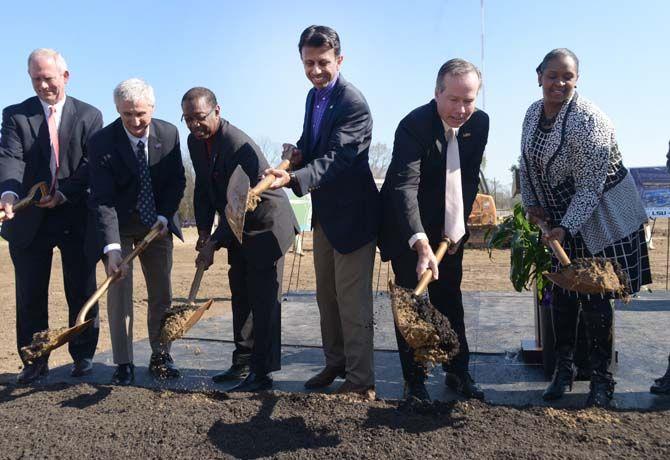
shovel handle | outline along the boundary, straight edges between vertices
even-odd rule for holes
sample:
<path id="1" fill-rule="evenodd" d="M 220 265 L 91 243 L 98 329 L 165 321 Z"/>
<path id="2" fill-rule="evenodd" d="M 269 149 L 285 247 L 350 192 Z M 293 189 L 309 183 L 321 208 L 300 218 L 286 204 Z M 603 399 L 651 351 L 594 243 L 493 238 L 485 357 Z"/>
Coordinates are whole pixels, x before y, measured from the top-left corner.
<path id="1" fill-rule="evenodd" d="M 275 179 L 275 175 L 269 174 L 264 178 L 254 187 L 250 190 L 250 194 L 254 194 L 256 196 L 260 196 L 264 192 L 268 190 Z M 289 159 L 284 159 L 275 169 L 283 170 L 285 171 L 289 169 L 290 163 Z"/>
<path id="2" fill-rule="evenodd" d="M 30 188 L 26 196 L 22 199 L 16 202 L 13 207 L 13 211 L 16 212 L 21 210 L 31 205 L 35 200 L 35 196 L 39 190 L 42 197 L 47 196 L 49 191 L 45 182 L 42 181 L 35 184 Z M 0 210 L 0 222 L 5 220 L 7 214 L 2 210 Z"/>
<path id="3" fill-rule="evenodd" d="M 568 266 L 572 263 L 570 259 L 559 242 L 554 239 L 549 240 L 549 244 L 552 251 L 559 261 L 563 266 Z M 545 221 L 538 221 L 536 224 L 544 234 L 549 234 L 550 230 Z"/>
<path id="4" fill-rule="evenodd" d="M 120 275 L 120 271 L 116 271 L 107 278 L 87 301 L 81 309 L 77 317 L 75 325 L 76 326 L 84 323 L 86 315 L 95 303 L 99 300 L 109 287 Z M 160 234 L 162 225 L 163 224 L 157 223 L 143 239 L 122 261 L 121 265 L 127 264 L 131 261 L 138 255 L 145 250 L 148 245 Z"/>
<path id="5" fill-rule="evenodd" d="M 194 304 L 197 294 L 199 290 L 203 275 L 206 269 L 203 265 L 198 265 L 194 278 L 192 282 L 187 302 L 189 304 Z"/>
<path id="6" fill-rule="evenodd" d="M 427 269 L 423 274 L 418 284 L 413 292 L 413 296 L 418 296 L 422 294 L 426 289 L 428 285 L 432 280 L 433 273 L 431 269 Z M 446 238 L 438 245 L 435 255 L 438 265 L 443 258 L 450 244 L 450 240 Z"/>

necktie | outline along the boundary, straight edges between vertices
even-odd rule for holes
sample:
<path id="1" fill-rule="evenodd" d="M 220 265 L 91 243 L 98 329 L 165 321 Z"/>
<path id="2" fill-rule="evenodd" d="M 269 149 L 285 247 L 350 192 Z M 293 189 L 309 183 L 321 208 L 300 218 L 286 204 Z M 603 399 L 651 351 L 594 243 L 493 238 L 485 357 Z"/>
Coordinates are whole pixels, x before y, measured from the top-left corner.
<path id="1" fill-rule="evenodd" d="M 446 170 L 445 197 L 445 211 L 444 234 L 453 242 L 458 242 L 465 234 L 464 210 L 462 192 L 460 162 L 458 142 L 454 128 L 449 128 L 446 134 L 448 143 L 447 147 Z"/>
<path id="2" fill-rule="evenodd" d="M 140 184 L 137 202 L 137 207 L 140 217 L 141 222 L 145 225 L 149 227 L 153 226 L 157 219 L 157 214 L 156 210 L 147 160 L 145 152 L 145 145 L 141 140 L 137 144 L 136 154 L 139 166 L 139 174 Z"/>
<path id="3" fill-rule="evenodd" d="M 47 121 L 51 148 L 50 167 L 52 183 L 51 181 L 50 195 L 57 189 L 57 177 L 59 169 L 59 148 L 58 131 L 56 121 L 56 106 L 49 106 L 49 115 Z"/>

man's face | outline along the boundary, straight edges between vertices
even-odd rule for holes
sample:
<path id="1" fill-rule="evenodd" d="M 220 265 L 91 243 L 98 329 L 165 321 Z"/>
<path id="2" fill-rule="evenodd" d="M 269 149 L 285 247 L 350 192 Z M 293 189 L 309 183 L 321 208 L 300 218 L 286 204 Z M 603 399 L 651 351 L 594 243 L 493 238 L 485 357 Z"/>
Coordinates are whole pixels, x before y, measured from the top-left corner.
<path id="1" fill-rule="evenodd" d="M 335 56 L 335 52 L 333 48 L 329 48 L 324 46 L 318 48 L 305 46 L 301 51 L 301 57 L 306 75 L 315 88 L 320 89 L 325 88 L 335 77 L 339 71 L 344 56 Z"/>
<path id="2" fill-rule="evenodd" d="M 38 97 L 44 102 L 50 105 L 54 105 L 60 101 L 65 97 L 65 87 L 69 77 L 69 72 L 60 70 L 53 58 L 46 56 L 37 56 L 31 60 L 28 72 L 31 78 L 32 85 Z"/>
<path id="3" fill-rule="evenodd" d="M 154 106 L 143 100 L 138 101 L 122 101 L 116 105 L 117 110 L 122 120 L 123 124 L 130 134 L 138 138 L 141 138 L 145 136 L 149 127 L 154 110 Z"/>
<path id="4" fill-rule="evenodd" d="M 444 76 L 444 89 L 440 91 L 436 89 L 435 98 L 437 104 L 437 108 L 440 118 L 449 126 L 453 128 L 458 128 L 464 124 L 475 111 L 475 106 L 476 98 L 480 85 L 478 77 L 475 72 L 470 72 L 460 75 L 452 75 L 448 74 Z"/>
<path id="5" fill-rule="evenodd" d="M 220 121 L 220 107 L 217 105 L 213 107 L 207 102 L 204 96 L 194 100 L 187 100 L 182 104 L 183 120 L 194 137 L 201 140 L 207 139 L 216 133 L 219 127 Z"/>

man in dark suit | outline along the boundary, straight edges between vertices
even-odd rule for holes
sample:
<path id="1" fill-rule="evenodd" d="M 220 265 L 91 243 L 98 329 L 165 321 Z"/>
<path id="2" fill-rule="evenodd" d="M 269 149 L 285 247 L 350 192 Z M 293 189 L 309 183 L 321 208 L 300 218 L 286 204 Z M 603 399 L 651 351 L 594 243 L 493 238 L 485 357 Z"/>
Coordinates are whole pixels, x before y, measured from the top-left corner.
<path id="1" fill-rule="evenodd" d="M 266 171 L 278 177 L 272 187 L 289 186 L 299 196 L 311 193 L 313 216 L 314 259 L 317 294 L 326 367 L 304 384 L 308 389 L 329 386 L 337 376 L 347 377 L 337 392 L 366 393 L 374 388 L 372 280 L 379 215 L 378 192 L 368 163 L 368 153 L 371 140 L 372 120 L 368 105 L 360 91 L 342 77 L 339 71 L 342 61 L 339 36 L 333 29 L 323 26 L 309 26 L 301 35 L 298 47 L 307 77 L 314 86 L 307 95 L 303 132 L 297 146 L 285 145 L 293 149 L 292 162 L 296 171 L 291 174 L 274 169 Z"/>
<path id="2" fill-rule="evenodd" d="M 460 341 L 460 351 L 451 363 L 443 367 L 447 373 L 445 384 L 468 397 L 483 399 L 483 392 L 474 382 L 468 371 L 469 353 L 465 330 L 461 290 L 463 246 L 467 236 L 465 225 L 477 193 L 480 167 L 488 136 L 489 116 L 475 108 L 475 100 L 481 84 L 481 74 L 474 65 L 461 59 L 452 59 L 444 64 L 438 72 L 434 100 L 410 112 L 400 123 L 396 131 L 392 158 L 381 193 L 383 213 L 380 246 L 383 260 L 391 259 L 396 285 L 413 290 L 423 272 L 430 267 L 435 281 L 428 287 L 431 303 L 448 318 Z M 414 360 L 413 352 L 396 327 L 396 334 L 406 388 L 406 396 L 424 400 L 430 399 L 424 385 L 425 374 L 421 365 Z M 446 235 L 453 242 L 444 258 L 438 266 L 433 250 Z"/>
<path id="3" fill-rule="evenodd" d="M 66 94 L 65 89 L 69 76 L 66 62 L 60 54 L 51 49 L 37 49 L 31 53 L 28 62 L 28 71 L 37 96 L 4 109 L 0 142 L 0 209 L 5 211 L 7 220 L 2 225 L 2 236 L 9 241 L 10 254 L 15 268 L 17 344 L 19 348 L 30 344 L 34 333 L 48 328 L 48 292 L 54 246 L 58 247 L 61 254 L 65 292 L 69 310 L 69 326 L 73 326 L 80 308 L 95 290 L 95 264 L 84 262 L 84 239 L 87 227 L 88 168 L 87 143 L 92 134 L 102 127 L 102 116 L 99 110 Z M 96 318 L 95 325 L 69 343 L 69 351 L 74 361 L 71 375 L 79 377 L 90 373 L 99 331 L 98 310 L 96 304 L 89 314 L 89 318 Z M 40 180 L 50 184 L 50 191 L 36 206 L 30 207 L 14 215 L 12 205 Z M 18 377 L 18 383 L 30 383 L 48 372 L 48 355 L 31 363 L 24 362 L 24 367 Z"/>
<path id="4" fill-rule="evenodd" d="M 257 184 L 263 173 L 269 166 L 260 148 L 243 132 L 220 117 L 220 108 L 213 92 L 207 88 L 195 87 L 186 92 L 182 99 L 183 119 L 191 132 L 188 139 L 188 146 L 195 172 L 194 209 L 199 235 L 197 265 L 210 266 L 213 262 L 214 252 L 221 247 L 227 248 L 229 268 L 228 274 L 231 292 L 235 346 L 233 365 L 228 371 L 214 376 L 213 380 L 218 383 L 239 378 L 249 370 L 245 380 L 229 391 L 259 391 L 271 388 L 273 383 L 270 373 L 280 369 L 281 337 L 281 292 L 284 257 L 299 230 L 297 221 L 286 194 L 278 189 L 262 192 L 260 202 L 255 210 L 246 214 L 242 245 L 234 236 L 226 220 L 221 218 L 215 231 L 211 232 L 216 212 L 223 217 L 227 201 L 227 190 L 230 178 L 237 166 L 241 166 L 248 177 L 252 187 Z"/>
<path id="5" fill-rule="evenodd" d="M 114 100 L 120 117 L 97 133 L 90 141 L 91 169 L 91 206 L 95 213 L 98 237 L 97 256 L 105 255 L 108 276 L 120 269 L 123 278 L 112 284 L 108 293 L 108 313 L 114 363 L 118 365 L 111 383 L 126 385 L 134 380 L 132 332 L 133 322 L 132 265 L 121 264 L 122 260 L 155 224 L 162 226 L 161 234 L 139 255 L 148 291 L 148 332 L 152 353 L 149 365 L 150 374 L 159 378 L 174 378 L 180 375 L 169 353 L 170 345 L 160 342 L 160 324 L 165 312 L 172 303 L 171 276 L 173 244 L 172 234 L 183 240 L 180 227 L 175 216 L 185 188 L 185 177 L 177 128 L 172 124 L 153 118 L 155 99 L 153 90 L 144 80 L 130 79 L 120 83 L 114 90 Z"/>

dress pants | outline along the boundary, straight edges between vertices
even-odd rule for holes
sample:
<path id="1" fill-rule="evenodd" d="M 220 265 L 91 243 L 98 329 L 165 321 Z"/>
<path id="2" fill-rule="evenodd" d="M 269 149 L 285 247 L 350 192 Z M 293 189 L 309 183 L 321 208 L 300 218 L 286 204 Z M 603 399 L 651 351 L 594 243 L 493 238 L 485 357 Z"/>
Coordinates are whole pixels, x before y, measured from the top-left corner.
<path id="1" fill-rule="evenodd" d="M 153 353 L 169 352 L 171 344 L 163 344 L 160 340 L 160 329 L 162 318 L 172 302 L 171 273 L 173 258 L 173 248 L 172 233 L 164 237 L 154 239 L 138 257 L 140 261 L 147 288 L 148 300 L 148 308 L 147 323 L 150 346 Z M 118 365 L 133 362 L 133 264 L 130 263 L 127 277 L 111 284 L 107 298 L 108 315 L 114 363 Z M 135 212 L 129 222 L 120 229 L 122 256 L 126 257 L 151 229 L 141 223 L 138 216 Z"/>
<path id="2" fill-rule="evenodd" d="M 466 334 L 464 319 L 464 312 L 460 287 L 462 278 L 462 262 L 464 249 L 462 245 L 454 255 L 446 254 L 439 265 L 439 279 L 428 284 L 428 292 L 431 303 L 439 311 L 446 316 L 458 338 L 460 345 L 459 352 L 450 363 L 443 365 L 444 371 L 460 374 L 468 371 L 469 361 L 469 349 Z M 391 260 L 396 285 L 409 289 L 414 289 L 418 283 L 416 268 L 418 257 L 416 252 L 408 248 L 399 256 Z M 426 379 L 423 367 L 414 360 L 414 351 L 403 338 L 396 325 L 395 329 L 404 380 L 411 383 L 421 383 Z"/>
<path id="3" fill-rule="evenodd" d="M 84 253 L 84 236 L 79 232 L 74 231 L 72 222 L 64 208 L 59 207 L 47 211 L 33 241 L 28 247 L 20 248 L 10 244 L 9 248 L 15 271 L 16 297 L 16 325 L 18 349 L 31 343 L 33 334 L 48 328 L 48 295 L 54 248 L 58 247 L 61 255 L 65 294 L 68 306 L 68 326 L 72 327 L 81 308 L 96 289 L 95 264 L 87 263 Z M 67 344 L 72 360 L 91 359 L 95 353 L 99 332 L 98 307 L 97 302 L 87 315 L 87 319 L 95 318 L 94 324 Z"/>
<path id="4" fill-rule="evenodd" d="M 372 287 L 372 283 L 376 246 L 375 240 L 348 254 L 341 254 L 332 247 L 318 221 L 313 230 L 314 260 L 316 280 L 316 293 L 326 365 L 334 367 L 345 367 L 347 380 L 357 385 L 368 386 L 374 385 L 374 361 L 373 337 L 374 333 Z"/>
<path id="5" fill-rule="evenodd" d="M 233 363 L 249 362 L 251 371 L 258 375 L 265 375 L 281 368 L 281 300 L 284 257 L 276 261 L 269 260 L 265 265 L 247 261 L 240 246 L 236 244 L 228 249 L 229 277 L 236 349 L 233 356 Z"/>

